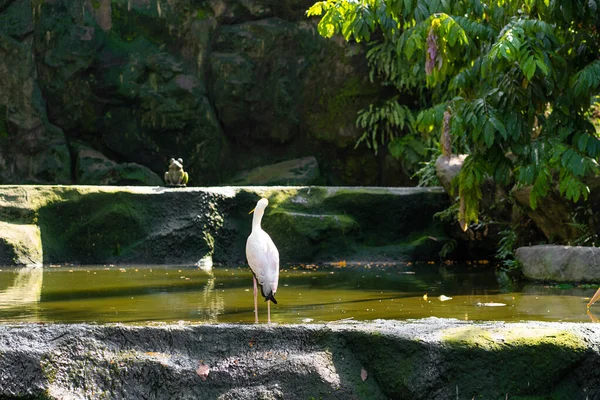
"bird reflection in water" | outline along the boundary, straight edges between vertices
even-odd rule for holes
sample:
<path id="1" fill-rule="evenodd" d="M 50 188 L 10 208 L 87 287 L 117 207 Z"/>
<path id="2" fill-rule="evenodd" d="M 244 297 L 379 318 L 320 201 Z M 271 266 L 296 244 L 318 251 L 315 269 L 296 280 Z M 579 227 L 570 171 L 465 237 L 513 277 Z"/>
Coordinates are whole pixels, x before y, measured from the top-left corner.
<path id="1" fill-rule="evenodd" d="M 3 290 L 0 290 L 0 309 L 11 309 L 30 308 L 34 311 L 37 311 L 41 297 L 43 277 L 43 267 L 25 267 L 18 270 L 12 285 Z"/>
<path id="2" fill-rule="evenodd" d="M 202 315 L 202 319 L 210 323 L 214 323 L 218 322 L 218 316 L 224 313 L 225 308 L 223 296 L 223 293 L 218 290 L 215 290 L 215 284 L 216 280 L 212 268 L 200 268 L 207 273 L 208 277 L 207 282 L 202 291 L 202 301 L 198 308 L 199 313 Z"/>
<path id="3" fill-rule="evenodd" d="M 591 321 L 595 323 L 600 322 L 599 318 L 594 314 L 590 311 L 590 307 L 600 298 L 600 288 L 599 288 L 594 295 L 590 300 L 587 305 L 587 315 L 590 317 Z"/>
<path id="4" fill-rule="evenodd" d="M 592 322 L 596 323 L 600 322 L 600 319 L 588 309 L 587 310 L 587 314 L 590 318 Z"/>

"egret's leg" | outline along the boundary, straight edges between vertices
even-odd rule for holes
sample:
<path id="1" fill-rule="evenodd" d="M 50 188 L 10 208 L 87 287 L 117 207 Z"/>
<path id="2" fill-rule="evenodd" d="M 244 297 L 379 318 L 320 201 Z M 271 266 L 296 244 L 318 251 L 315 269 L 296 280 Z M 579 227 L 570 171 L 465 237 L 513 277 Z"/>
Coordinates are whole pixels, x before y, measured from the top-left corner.
<path id="1" fill-rule="evenodd" d="M 257 301 L 257 282 L 255 277 L 253 277 L 254 291 L 254 309 L 255 319 L 255 323 L 258 323 Z"/>
<path id="2" fill-rule="evenodd" d="M 270 314 L 270 307 L 271 301 L 269 300 L 267 301 L 268 307 L 268 321 L 269 325 L 271 323 Z"/>

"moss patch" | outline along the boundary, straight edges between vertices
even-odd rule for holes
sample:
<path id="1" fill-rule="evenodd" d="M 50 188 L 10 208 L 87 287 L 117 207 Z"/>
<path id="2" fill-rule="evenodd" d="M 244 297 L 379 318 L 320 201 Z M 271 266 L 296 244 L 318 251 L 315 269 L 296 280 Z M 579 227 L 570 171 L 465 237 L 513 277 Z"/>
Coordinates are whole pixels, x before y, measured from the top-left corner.
<path id="1" fill-rule="evenodd" d="M 517 325 L 512 329 L 497 330 L 481 328 L 474 326 L 454 328 L 441 332 L 442 342 L 445 347 L 445 352 L 455 360 L 449 367 L 447 374 L 450 384 L 462 386 L 467 398 L 476 397 L 489 398 L 490 388 L 495 385 L 495 390 L 521 396 L 530 396 L 549 395 L 562 388 L 554 386 L 566 372 L 584 358 L 587 347 L 582 339 L 574 333 L 553 328 L 522 328 Z M 493 374 L 489 372 L 490 365 L 493 365 Z"/>
<path id="2" fill-rule="evenodd" d="M 70 260 L 85 263 L 90 263 L 96 260 L 119 256 L 137 241 L 142 239 L 144 235 L 144 218 L 140 210 L 129 195 L 121 194 L 108 194 L 90 195 L 76 202 L 57 203 L 40 209 L 40 216 L 41 226 L 44 242 L 44 259 L 48 262 L 60 262 L 60 260 Z M 66 227 L 63 221 L 72 221 Z"/>
<path id="3" fill-rule="evenodd" d="M 238 192 L 230 207 L 236 210 L 229 214 L 227 232 L 237 231 L 239 236 L 231 242 L 224 261 L 229 257 L 239 257 L 244 254 L 245 241 L 251 230 L 252 217 L 242 210 L 251 210 L 261 196 L 270 199 L 261 225 L 270 234 L 279 250 L 282 262 L 311 261 L 328 261 L 340 259 L 383 260 L 431 260 L 437 257 L 446 237 L 440 224 L 433 222 L 432 214 L 442 207 L 446 199 L 441 192 L 422 190 L 398 190 L 383 188 L 342 188 L 320 187 L 276 188 L 244 188 Z M 225 256 L 219 251 L 215 255 L 220 259 Z"/>

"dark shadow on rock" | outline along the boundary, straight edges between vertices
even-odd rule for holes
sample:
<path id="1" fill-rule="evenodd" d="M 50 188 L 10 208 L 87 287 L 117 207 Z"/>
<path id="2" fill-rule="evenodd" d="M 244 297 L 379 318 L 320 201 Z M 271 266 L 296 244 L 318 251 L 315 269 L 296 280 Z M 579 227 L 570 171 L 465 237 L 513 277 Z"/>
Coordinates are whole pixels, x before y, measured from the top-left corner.
<path id="1" fill-rule="evenodd" d="M 70 201 L 58 201 L 39 209 L 39 223 L 43 245 L 44 263 L 59 263 L 67 261 L 76 263 L 93 264 L 135 262 L 141 264 L 166 264 L 170 263 L 193 264 L 213 251 L 209 237 L 220 227 L 214 220 L 220 216 L 217 211 L 205 212 L 210 201 L 208 193 L 196 192 L 183 196 L 173 191 L 166 191 L 157 197 L 138 193 L 120 192 L 89 193 L 82 197 L 73 190 Z"/>

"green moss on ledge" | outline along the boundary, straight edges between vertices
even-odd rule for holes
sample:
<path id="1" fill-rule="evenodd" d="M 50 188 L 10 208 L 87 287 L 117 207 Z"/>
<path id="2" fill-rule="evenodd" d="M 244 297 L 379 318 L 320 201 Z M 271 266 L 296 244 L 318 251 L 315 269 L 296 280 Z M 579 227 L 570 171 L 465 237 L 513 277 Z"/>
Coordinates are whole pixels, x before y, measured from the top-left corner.
<path id="1" fill-rule="evenodd" d="M 448 380 L 453 384 L 471 387 L 475 389 L 472 393 L 467 393 L 468 398 L 489 398 L 489 388 L 501 382 L 502 390 L 511 394 L 511 398 L 529 399 L 536 398 L 559 398 L 571 389 L 572 382 L 563 382 L 561 386 L 556 387 L 556 382 L 585 357 L 587 346 L 581 337 L 569 331 L 555 328 L 539 327 L 535 328 L 518 326 L 512 329 L 491 329 L 474 326 L 452 328 L 441 332 L 441 343 L 446 347 L 444 351 L 466 361 L 454 363 L 447 373 Z M 494 364 L 495 378 L 491 378 L 485 369 Z M 540 397 L 539 393 L 549 393 L 548 397 Z M 458 381 L 457 376 L 462 376 L 462 381 Z M 467 376 L 470 382 L 464 381 Z M 510 357 L 502 357 L 510 353 Z"/>

